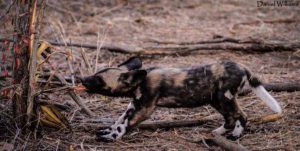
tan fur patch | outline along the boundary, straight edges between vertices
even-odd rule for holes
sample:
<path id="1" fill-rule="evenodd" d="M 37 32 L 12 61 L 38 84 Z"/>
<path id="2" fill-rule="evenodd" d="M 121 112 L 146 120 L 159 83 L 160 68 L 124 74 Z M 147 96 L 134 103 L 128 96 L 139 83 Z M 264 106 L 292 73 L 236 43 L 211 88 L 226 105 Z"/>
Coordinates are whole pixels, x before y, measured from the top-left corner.
<path id="1" fill-rule="evenodd" d="M 115 69 L 111 69 L 105 72 L 101 73 L 101 75 L 103 79 L 107 85 L 109 87 L 113 89 L 116 89 L 118 85 L 118 79 L 121 73 L 125 72 L 124 71 Z"/>
<path id="2" fill-rule="evenodd" d="M 187 77 L 187 73 L 179 69 L 175 68 L 162 68 L 164 69 L 160 69 L 150 72 L 148 75 L 148 84 L 151 89 L 154 89 L 158 87 L 161 81 L 161 80 L 165 80 L 165 82 L 169 85 L 174 84 L 174 86 L 183 86 L 184 82 L 184 81 Z"/>
<path id="3" fill-rule="evenodd" d="M 218 64 L 214 64 L 211 66 L 211 70 L 213 74 L 213 75 L 215 78 L 219 78 L 224 75 L 225 69 L 223 65 L 216 63 Z"/>
<path id="4" fill-rule="evenodd" d="M 119 69 L 126 71 L 128 71 L 127 67 L 124 65 L 122 66 L 120 66 Z"/>
<path id="5" fill-rule="evenodd" d="M 152 90 L 153 90 L 158 87 L 162 79 L 161 72 L 162 71 L 153 71 L 149 73 L 147 77 L 148 83 L 149 88 Z"/>
<path id="6" fill-rule="evenodd" d="M 174 86 L 183 86 L 184 85 L 184 81 L 187 77 L 187 73 L 186 72 L 182 72 L 180 73 L 179 73 L 175 75 L 174 76 Z"/>
<path id="7" fill-rule="evenodd" d="M 187 77 L 187 73 L 179 69 L 175 68 L 164 68 L 166 69 L 162 69 L 162 74 L 165 76 L 166 80 L 171 81 L 175 82 L 174 83 L 174 86 L 183 86 L 184 82 L 183 84 L 184 81 Z"/>

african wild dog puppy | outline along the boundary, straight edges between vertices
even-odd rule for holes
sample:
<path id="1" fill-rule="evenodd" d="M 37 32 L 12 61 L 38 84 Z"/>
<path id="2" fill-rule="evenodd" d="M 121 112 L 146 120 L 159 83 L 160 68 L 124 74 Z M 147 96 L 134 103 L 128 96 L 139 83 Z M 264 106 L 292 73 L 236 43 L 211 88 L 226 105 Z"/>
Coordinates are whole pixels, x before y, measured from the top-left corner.
<path id="1" fill-rule="evenodd" d="M 104 130 L 100 130 L 97 134 L 98 139 L 103 141 L 108 140 L 113 140 L 121 138 L 127 131 L 148 118 L 149 118 L 157 105 L 158 99 L 165 98 L 174 100 L 177 104 L 173 107 L 196 107 L 209 104 L 223 115 L 225 122 L 222 126 L 214 130 L 213 133 L 223 134 L 231 130 L 230 138 L 236 138 L 240 136 L 246 125 L 247 119 L 236 102 L 236 95 L 246 84 L 250 85 L 254 93 L 258 95 L 274 112 L 282 113 L 281 108 L 277 102 L 265 89 L 259 80 L 250 73 L 250 71 L 234 62 L 226 60 L 211 64 L 188 68 L 157 68 L 141 69 L 142 63 L 139 58 L 134 57 L 114 68 L 106 68 L 89 77 L 80 78 L 82 83 L 90 93 L 99 93 L 107 96 L 122 97 L 130 97 L 134 100 L 129 104 L 127 109 L 111 127 Z"/>

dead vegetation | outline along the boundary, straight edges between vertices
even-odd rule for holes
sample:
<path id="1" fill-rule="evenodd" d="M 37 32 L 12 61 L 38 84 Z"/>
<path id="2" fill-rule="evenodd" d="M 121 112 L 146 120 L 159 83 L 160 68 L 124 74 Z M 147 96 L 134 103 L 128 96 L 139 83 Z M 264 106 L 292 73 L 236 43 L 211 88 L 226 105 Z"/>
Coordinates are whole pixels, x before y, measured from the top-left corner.
<path id="1" fill-rule="evenodd" d="M 149 0 L 141 2 L 133 0 L 117 1 L 58 1 L 47 1 L 44 16 L 41 25 L 41 39 L 61 46 L 53 46 L 52 51 L 40 66 L 40 77 L 37 82 L 41 92 L 38 99 L 41 106 L 51 104 L 50 109 L 61 111 L 66 118 L 66 122 L 61 122 L 72 127 L 72 131 L 42 126 L 38 128 L 36 132 L 22 133 L 23 128 L 18 126 L 12 115 L 11 105 L 13 101 L 8 97 L 0 96 L 0 149 L 5 150 L 116 150 L 221 150 L 225 148 L 213 144 L 213 137 L 209 136 L 209 132 L 224 122 L 218 118 L 208 119 L 190 127 L 183 126 L 177 127 L 173 126 L 135 129 L 119 141 L 108 143 L 96 142 L 94 133 L 97 128 L 112 123 L 124 110 L 130 100 L 123 98 L 111 98 L 98 95 L 91 95 L 81 92 L 74 93 L 73 88 L 75 82 L 74 75 L 88 75 L 99 69 L 109 66 L 114 66 L 133 55 L 140 54 L 144 61 L 144 67 L 157 66 L 181 67 L 212 62 L 218 59 L 228 58 L 241 63 L 248 67 L 266 83 L 271 83 L 269 91 L 273 89 L 272 95 L 282 104 L 284 112 L 283 117 L 273 122 L 264 122 L 258 121 L 251 123 L 243 136 L 233 145 L 240 144 L 250 150 L 299 150 L 300 118 L 300 95 L 299 91 L 300 71 L 299 37 L 300 33 L 299 15 L 300 7 L 276 8 L 256 8 L 256 1 L 236 1 L 232 0 L 216 1 L 203 1 L 193 0 L 187 1 Z M 219 117 L 218 113 L 208 106 L 191 109 L 173 109 L 159 108 L 144 125 L 158 121 L 172 121 L 166 124 L 178 121 L 199 121 L 208 117 Z M 250 119 L 257 119 L 273 113 L 252 93 L 239 97 L 238 101 Z M 14 14 L 13 7 L 14 1 L 2 0 L 0 5 L 3 10 L 0 15 L 1 28 L 0 33 L 0 38 L 10 40 L 14 34 L 10 24 L 11 18 Z M 14 90 L 19 85 L 12 85 L 12 72 L 4 79 L 0 71 L 0 78 L 1 93 L 14 93 L 14 91 L 2 91 L 7 89 Z M 8 57 L 4 63 L 7 69 L 12 70 L 8 62 L 12 62 L 10 51 L 0 52 Z M 273 50 L 268 43 L 272 42 L 281 45 Z M 5 45 L 5 40 L 0 42 L 1 50 Z M 243 51 L 233 51 L 235 47 Z M 118 53 L 123 51 L 128 52 L 124 54 Z"/>

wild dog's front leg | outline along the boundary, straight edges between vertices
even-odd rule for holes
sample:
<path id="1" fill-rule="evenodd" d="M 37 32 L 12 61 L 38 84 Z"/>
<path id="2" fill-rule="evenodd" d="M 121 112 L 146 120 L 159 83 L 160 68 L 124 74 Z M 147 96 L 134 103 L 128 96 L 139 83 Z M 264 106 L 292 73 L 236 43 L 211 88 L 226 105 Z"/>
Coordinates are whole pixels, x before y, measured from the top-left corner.
<path id="1" fill-rule="evenodd" d="M 135 107 L 133 102 L 131 102 L 128 106 L 126 111 L 122 114 L 114 124 L 108 128 L 107 129 L 98 131 L 97 134 L 96 134 L 99 141 L 103 141 L 114 140 L 119 138 L 123 136 L 126 132 L 128 125 L 128 117 L 134 113 Z"/>
<path id="2" fill-rule="evenodd" d="M 140 123 L 145 120 L 151 115 L 155 108 L 156 100 L 157 99 L 151 99 L 147 99 L 135 100 L 129 104 L 127 109 L 119 118 L 110 128 L 104 130 L 100 130 L 97 134 L 98 140 L 101 141 L 115 140 L 121 138 L 127 131 Z"/>

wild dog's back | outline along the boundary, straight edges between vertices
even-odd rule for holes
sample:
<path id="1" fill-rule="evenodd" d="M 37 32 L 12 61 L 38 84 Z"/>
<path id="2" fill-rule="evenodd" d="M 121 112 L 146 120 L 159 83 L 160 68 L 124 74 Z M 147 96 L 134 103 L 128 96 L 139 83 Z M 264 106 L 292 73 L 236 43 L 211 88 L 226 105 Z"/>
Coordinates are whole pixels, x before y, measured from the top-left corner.
<path id="1" fill-rule="evenodd" d="M 148 70 L 147 81 L 146 85 L 147 85 L 149 89 L 149 93 L 157 94 L 161 97 L 165 97 L 168 99 L 174 99 L 178 103 L 186 107 L 193 107 L 202 105 L 208 103 L 214 98 L 215 92 L 221 89 L 232 89 L 232 91 L 237 91 L 234 87 L 238 88 L 238 87 L 242 80 L 243 76 L 246 76 L 246 72 L 235 63 L 231 61 L 221 61 L 216 63 L 188 68 L 153 68 L 150 70 Z"/>

